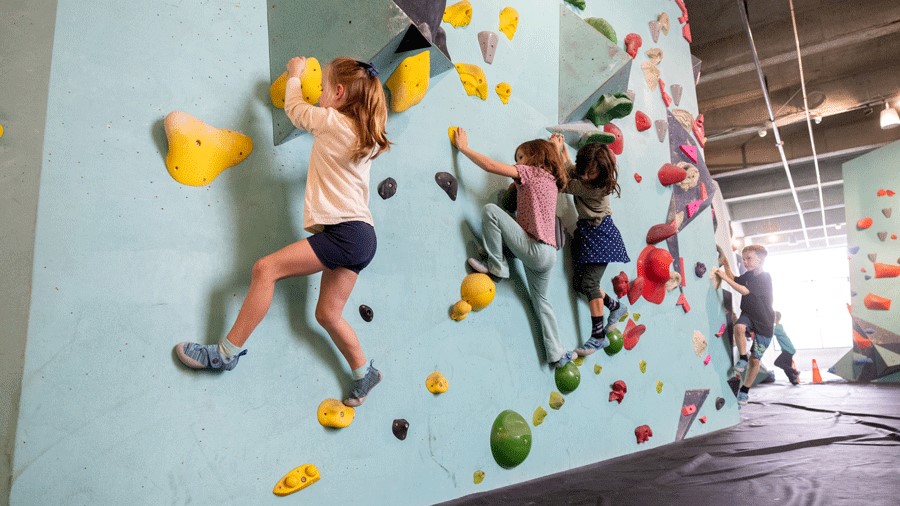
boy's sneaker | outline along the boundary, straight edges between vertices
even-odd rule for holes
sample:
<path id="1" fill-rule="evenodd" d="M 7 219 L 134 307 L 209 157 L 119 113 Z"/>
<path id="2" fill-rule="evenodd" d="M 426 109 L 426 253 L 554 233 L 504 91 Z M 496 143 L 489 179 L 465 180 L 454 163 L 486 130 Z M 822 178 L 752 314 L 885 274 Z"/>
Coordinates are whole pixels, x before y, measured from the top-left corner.
<path id="1" fill-rule="evenodd" d="M 615 326 L 623 317 L 627 316 L 628 312 L 628 308 L 624 304 L 620 302 L 619 307 L 614 310 L 610 311 L 607 322 L 609 327 Z"/>
<path id="2" fill-rule="evenodd" d="M 748 361 L 745 359 L 741 358 L 735 363 L 734 368 L 734 370 L 739 373 L 744 373 L 748 365 Z"/>
<path id="3" fill-rule="evenodd" d="M 740 406 L 743 406 L 748 404 L 749 400 L 749 394 L 746 392 L 739 392 L 737 396 L 737 401 Z"/>
<path id="4" fill-rule="evenodd" d="M 473 257 L 469 257 L 467 261 L 468 265 L 474 270 L 479 273 L 485 274 L 489 274 L 490 272 L 486 264 L 479 260 Z"/>
<path id="5" fill-rule="evenodd" d="M 580 355 L 576 350 L 571 352 L 567 352 L 557 361 L 549 363 L 555 370 L 562 367 L 576 359 Z"/>
<path id="6" fill-rule="evenodd" d="M 800 375 L 799 371 L 794 370 L 794 372 L 789 378 L 790 383 L 795 386 L 800 384 L 799 375 Z"/>
<path id="7" fill-rule="evenodd" d="M 610 340 L 606 337 L 600 338 L 591 336 L 582 347 L 576 349 L 575 352 L 579 356 L 588 356 L 594 353 L 598 350 L 606 347 L 610 345 Z"/>
<path id="8" fill-rule="evenodd" d="M 228 356 L 221 353 L 219 348 L 219 344 L 214 344 L 202 345 L 198 343 L 190 342 L 183 342 L 175 345 L 175 351 L 178 358 L 186 367 L 196 369 L 231 370 L 236 367 L 239 357 L 246 354 L 248 350 L 243 350 L 236 355 Z"/>
<path id="9" fill-rule="evenodd" d="M 373 361 L 370 361 L 369 367 L 365 376 L 360 379 L 354 379 L 351 384 L 350 393 L 348 399 L 344 400 L 343 404 L 350 407 L 357 407 L 363 404 L 370 391 L 381 381 L 383 374 L 373 366 Z"/>

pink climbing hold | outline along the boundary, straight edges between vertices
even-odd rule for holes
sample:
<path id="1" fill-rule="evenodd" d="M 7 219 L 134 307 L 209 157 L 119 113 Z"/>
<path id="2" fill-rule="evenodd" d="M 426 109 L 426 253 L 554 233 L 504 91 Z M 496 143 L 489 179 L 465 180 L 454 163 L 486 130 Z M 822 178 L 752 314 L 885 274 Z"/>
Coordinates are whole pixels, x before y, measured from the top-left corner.
<path id="1" fill-rule="evenodd" d="M 698 420 L 703 424 L 705 424 L 707 422 L 707 418 L 706 416 L 703 416 L 698 418 Z"/>
<path id="2" fill-rule="evenodd" d="M 689 24 L 685 24 L 682 28 L 682 32 L 683 36 L 687 41 L 687 42 L 692 43 L 692 38 Z"/>
<path id="3" fill-rule="evenodd" d="M 710 363 L 711 359 L 711 355 L 708 354 L 704 359 L 704 365 L 708 365 Z"/>
<path id="4" fill-rule="evenodd" d="M 678 300 L 675 304 L 681 306 L 684 312 L 684 313 L 688 313 L 691 309 L 689 304 L 684 293 L 681 293 Z"/>
<path id="5" fill-rule="evenodd" d="M 695 163 L 698 161 L 697 152 L 696 146 L 683 144 L 679 146 L 683 153 Z"/>
<path id="6" fill-rule="evenodd" d="M 704 201 L 702 200 L 697 200 L 687 204 L 687 210 L 689 218 L 694 216 Z"/>
<path id="7" fill-rule="evenodd" d="M 720 327 L 720 329 L 715 333 L 716 337 L 722 337 L 724 334 L 726 330 L 726 324 L 723 323 Z"/>
<path id="8" fill-rule="evenodd" d="M 681 411 L 683 416 L 688 416 L 694 414 L 697 410 L 696 405 L 692 404 L 684 406 L 683 407 Z"/>
<path id="9" fill-rule="evenodd" d="M 704 119 L 703 114 L 699 114 L 694 121 L 692 130 L 698 142 L 701 147 L 705 147 L 706 138 L 705 133 Z"/>
<path id="10" fill-rule="evenodd" d="M 659 78 L 658 82 L 661 93 L 662 99 L 666 107 L 669 107 L 672 103 L 672 99 L 669 95 L 665 90 L 665 84 L 663 80 Z"/>

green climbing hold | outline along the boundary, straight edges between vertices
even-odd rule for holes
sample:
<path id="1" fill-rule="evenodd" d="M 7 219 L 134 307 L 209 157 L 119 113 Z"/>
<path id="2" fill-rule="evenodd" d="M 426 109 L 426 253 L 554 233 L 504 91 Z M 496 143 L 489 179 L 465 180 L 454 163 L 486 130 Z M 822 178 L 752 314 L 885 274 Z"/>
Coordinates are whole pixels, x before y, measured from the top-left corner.
<path id="1" fill-rule="evenodd" d="M 529 454 L 532 442 L 531 430 L 526 421 L 520 414 L 511 410 L 505 410 L 498 415 L 493 425 L 490 440 L 492 453 L 495 460 L 500 466 L 509 469 L 521 464 Z"/>
<path id="2" fill-rule="evenodd" d="M 564 0 L 568 3 L 581 10 L 583 10 L 586 8 L 586 4 L 585 0 Z"/>
<path id="3" fill-rule="evenodd" d="M 476 484 L 480 484 L 484 480 L 485 474 L 483 470 L 478 470 L 473 473 L 473 483 Z"/>
<path id="4" fill-rule="evenodd" d="M 578 144 L 578 149 L 580 149 L 586 145 L 590 143 L 612 144 L 616 141 L 616 137 L 614 134 L 605 132 L 598 132 L 586 136 L 581 139 Z"/>
<path id="5" fill-rule="evenodd" d="M 633 107 L 633 100 L 625 93 L 617 93 L 613 94 L 602 95 L 592 107 L 588 111 L 585 118 L 589 120 L 596 126 L 604 125 L 615 119 L 626 117 L 632 113 Z"/>
<path id="6" fill-rule="evenodd" d="M 533 424 L 535 427 L 540 425 L 543 421 L 547 414 L 546 410 L 544 410 L 542 406 L 538 406 L 535 410 L 533 414 Z"/>
<path id="7" fill-rule="evenodd" d="M 559 410 L 565 402 L 564 397 L 558 392 L 551 392 L 550 396 L 549 405 L 553 410 Z"/>
<path id="8" fill-rule="evenodd" d="M 617 328 L 612 328 L 607 332 L 606 337 L 609 339 L 610 343 L 607 347 L 603 348 L 607 355 L 611 356 L 617 353 L 622 350 L 624 343 L 624 338 L 622 332 Z"/>
<path id="9" fill-rule="evenodd" d="M 594 372 L 597 376 L 598 375 L 600 374 L 602 370 L 602 366 L 598 365 L 600 364 L 595 364 L 594 367 Z"/>
<path id="10" fill-rule="evenodd" d="M 615 31 L 608 21 L 602 18 L 592 17 L 585 19 L 586 22 L 610 40 L 613 44 L 617 44 L 617 36 Z"/>
<path id="11" fill-rule="evenodd" d="M 555 380 L 557 388 L 564 394 L 572 393 L 580 384 L 580 373 L 577 367 L 574 363 L 570 362 L 561 367 L 556 369 L 555 374 Z"/>

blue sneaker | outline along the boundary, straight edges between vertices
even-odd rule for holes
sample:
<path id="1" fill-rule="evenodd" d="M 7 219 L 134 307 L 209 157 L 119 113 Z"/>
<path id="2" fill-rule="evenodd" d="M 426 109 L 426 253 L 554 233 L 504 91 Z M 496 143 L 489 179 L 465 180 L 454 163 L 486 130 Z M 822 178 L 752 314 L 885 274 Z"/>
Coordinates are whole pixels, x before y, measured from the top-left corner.
<path id="1" fill-rule="evenodd" d="M 749 400 L 749 394 L 746 392 L 739 392 L 737 396 L 737 401 L 740 406 L 743 406 L 748 404 Z"/>
<path id="2" fill-rule="evenodd" d="M 235 368 L 238 362 L 239 357 L 246 354 L 248 350 L 243 350 L 236 355 L 228 356 L 221 353 L 219 348 L 219 344 L 214 344 L 202 345 L 198 343 L 188 342 L 183 342 L 175 345 L 175 352 L 181 362 L 186 366 L 193 369 L 231 370 Z"/>
<path id="3" fill-rule="evenodd" d="M 734 370 L 739 373 L 744 373 L 748 365 L 748 361 L 745 359 L 741 358 L 735 363 L 734 368 Z"/>
<path id="4" fill-rule="evenodd" d="M 597 351 L 610 345 L 609 339 L 605 336 L 601 339 L 597 337 L 593 336 L 586 341 L 582 347 L 576 349 L 577 356 L 589 356 Z"/>
<path id="5" fill-rule="evenodd" d="M 360 379 L 354 379 L 351 384 L 350 393 L 348 399 L 344 400 L 343 404 L 350 407 L 357 407 L 363 404 L 368 394 L 381 380 L 383 376 L 381 372 L 374 368 L 373 363 L 375 361 L 370 361 L 369 367 L 365 376 Z"/>
<path id="6" fill-rule="evenodd" d="M 628 308 L 624 304 L 620 302 L 618 308 L 610 311 L 607 321 L 609 327 L 613 327 L 625 317 L 628 315 Z"/>
<path id="7" fill-rule="evenodd" d="M 551 367 L 557 369 L 562 367 L 576 359 L 580 355 L 576 350 L 571 352 L 566 352 L 559 360 L 550 363 Z"/>

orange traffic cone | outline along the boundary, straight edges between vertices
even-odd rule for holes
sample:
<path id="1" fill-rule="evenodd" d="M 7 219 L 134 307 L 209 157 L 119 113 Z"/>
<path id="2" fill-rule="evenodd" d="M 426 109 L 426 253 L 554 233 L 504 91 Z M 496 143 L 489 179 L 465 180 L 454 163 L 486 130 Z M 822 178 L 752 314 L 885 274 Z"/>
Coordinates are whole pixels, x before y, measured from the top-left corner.
<path id="1" fill-rule="evenodd" d="M 815 359 L 812 359 L 812 379 L 813 383 L 821 383 L 823 382 L 817 363 Z"/>

